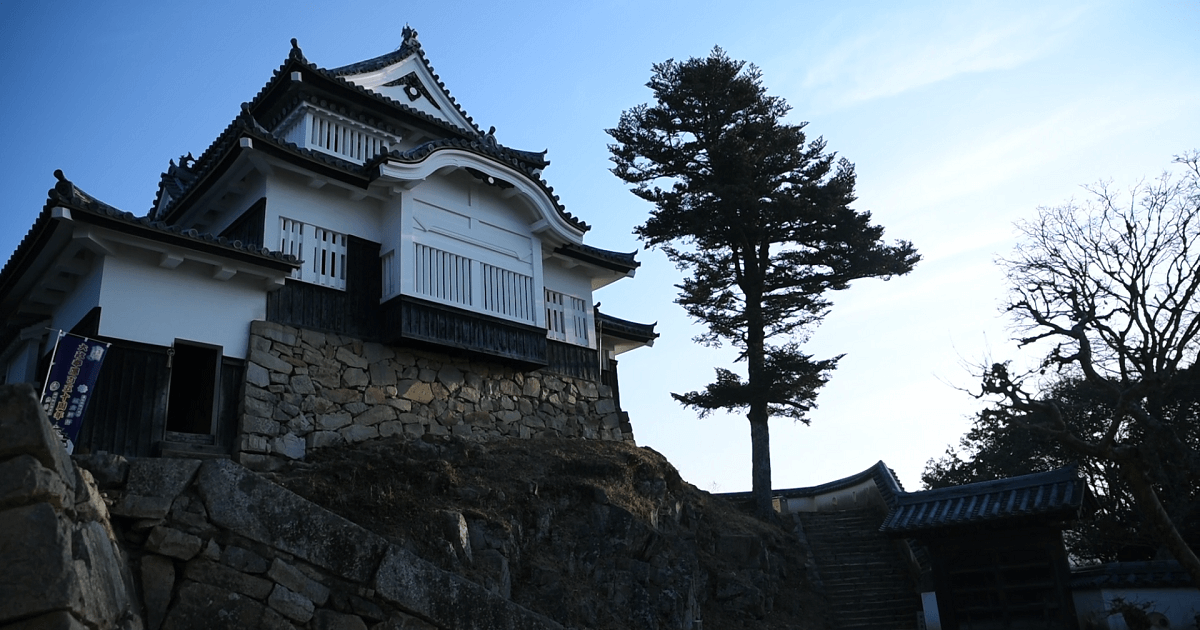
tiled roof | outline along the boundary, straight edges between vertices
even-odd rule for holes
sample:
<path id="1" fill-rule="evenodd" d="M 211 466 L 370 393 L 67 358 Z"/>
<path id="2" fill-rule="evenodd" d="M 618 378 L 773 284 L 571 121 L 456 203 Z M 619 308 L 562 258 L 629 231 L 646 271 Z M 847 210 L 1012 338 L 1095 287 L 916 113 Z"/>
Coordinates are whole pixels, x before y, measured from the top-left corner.
<path id="1" fill-rule="evenodd" d="M 871 467 L 859 473 L 840 479 L 815 486 L 787 489 L 773 490 L 772 496 L 793 499 L 819 496 L 855 486 L 867 480 L 873 480 L 888 506 L 895 505 L 897 498 L 904 493 L 903 488 L 893 472 L 882 460 Z M 719 495 L 734 499 L 750 499 L 753 493 L 747 492 L 739 493 L 723 493 Z"/>
<path id="2" fill-rule="evenodd" d="M 612 316 L 601 312 L 597 308 L 596 315 L 601 328 L 604 332 L 635 341 L 642 342 L 648 342 L 660 336 L 655 330 L 656 323 L 644 324 L 621 319 Z"/>
<path id="3" fill-rule="evenodd" d="M 295 267 L 300 263 L 295 256 L 244 243 L 238 240 L 232 240 L 207 233 L 201 233 L 194 229 L 184 229 L 145 217 L 139 217 L 114 207 L 98 200 L 79 189 L 57 169 L 54 174 L 59 180 L 51 191 L 46 207 L 61 206 L 114 220 L 119 223 L 164 235 L 179 237 L 199 244 L 214 245 L 241 254 L 247 254 L 274 262 L 282 262 Z"/>
<path id="4" fill-rule="evenodd" d="M 1156 588 L 1190 588 L 1192 583 L 1189 575 L 1176 560 L 1162 561 L 1118 562 L 1074 569 L 1071 573 L 1071 586 L 1072 590 L 1087 589 Z"/>
<path id="5" fill-rule="evenodd" d="M 1051 471 L 998 480 L 968 484 L 900 495 L 881 527 L 881 531 L 910 534 L 919 531 L 1032 517 L 1072 517 L 1077 515 L 1082 506 L 1085 493 L 1085 486 L 1074 466 Z"/>
<path id="6" fill-rule="evenodd" d="M 239 137 L 254 132 L 259 138 L 344 172 L 369 180 L 377 176 L 376 165 L 389 159 L 418 162 L 439 149 L 450 148 L 467 149 L 517 168 L 539 185 L 553 202 L 560 215 L 576 228 L 586 232 L 591 227 L 565 210 L 553 189 L 536 172 L 548 164 L 543 153 L 516 150 L 498 144 L 490 133 L 485 135 L 477 129 L 465 130 L 383 95 L 347 81 L 339 75 L 357 64 L 327 71 L 307 61 L 294 38 L 288 58 L 251 102 L 243 104 L 241 113 L 195 161 L 188 173 L 194 176 L 177 191 L 173 190 L 171 203 L 156 216 L 156 209 L 149 214 L 155 218 L 168 218 L 205 179 L 236 145 Z M 301 149 L 280 139 L 263 127 L 252 114 L 258 104 L 289 75 L 291 70 L 301 68 L 326 78 L 344 88 L 446 130 L 455 136 L 426 143 L 407 151 L 381 154 L 361 166 L 318 152 Z M 409 42 L 394 52 L 363 63 L 369 64 L 392 58 L 399 59 Z M 420 51 L 413 32 L 412 44 Z"/>
<path id="7" fill-rule="evenodd" d="M 295 257 L 238 241 L 199 232 L 193 229 L 184 229 L 145 217 L 138 217 L 100 201 L 76 187 L 59 169 L 54 173 L 58 181 L 48 193 L 48 199 L 37 219 L 0 271 L 0 295 L 8 291 L 27 265 L 36 258 L 41 245 L 54 229 L 53 208 L 61 207 L 71 210 L 73 220 L 101 225 L 122 231 L 131 232 L 157 240 L 174 241 L 182 246 L 208 251 L 221 255 L 255 261 L 266 266 L 284 269 L 297 267 L 299 263 Z"/>
<path id="8" fill-rule="evenodd" d="M 639 267 L 640 263 L 635 260 L 636 252 L 624 253 L 606 250 L 582 244 L 569 243 L 556 248 L 555 253 L 562 254 L 572 258 L 592 263 L 615 271 L 628 272 Z"/>

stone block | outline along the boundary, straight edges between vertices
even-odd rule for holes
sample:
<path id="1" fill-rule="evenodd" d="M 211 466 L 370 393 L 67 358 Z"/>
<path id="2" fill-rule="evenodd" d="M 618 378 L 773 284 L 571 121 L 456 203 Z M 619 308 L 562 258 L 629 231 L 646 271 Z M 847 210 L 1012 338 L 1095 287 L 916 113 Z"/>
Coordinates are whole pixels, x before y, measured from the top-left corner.
<path id="1" fill-rule="evenodd" d="M 286 422 L 286 428 L 288 432 L 298 435 L 305 435 L 309 433 L 315 428 L 312 420 L 308 415 L 300 414 Z"/>
<path id="2" fill-rule="evenodd" d="M 338 432 L 347 442 L 354 443 L 374 439 L 379 437 L 379 431 L 376 427 L 355 424 L 342 428 Z"/>
<path id="3" fill-rule="evenodd" d="M 275 406 L 273 401 L 247 397 L 243 403 L 245 415 L 257 416 L 265 418 L 270 418 L 273 414 Z"/>
<path id="4" fill-rule="evenodd" d="M 493 549 L 485 549 L 475 554 L 474 565 L 477 570 L 485 576 L 484 585 L 488 589 L 506 599 L 511 599 L 511 574 L 508 559 L 498 551 Z"/>
<path id="5" fill-rule="evenodd" d="M 352 389 L 334 389 L 322 392 L 322 396 L 334 403 L 343 404 L 354 402 L 360 402 L 363 396 L 359 391 Z"/>
<path id="6" fill-rule="evenodd" d="M 245 415 L 242 421 L 242 430 L 243 432 L 269 436 L 274 436 L 280 434 L 280 424 L 276 421 L 266 417 L 255 415 Z"/>
<path id="7" fill-rule="evenodd" d="M 68 490 L 61 477 L 45 467 L 32 455 L 24 454 L 0 463 L 0 509 L 36 502 L 46 502 L 61 510 L 70 501 L 67 497 Z"/>
<path id="8" fill-rule="evenodd" d="M 151 519 L 158 520 L 166 517 L 173 502 L 172 498 L 160 497 L 147 497 L 127 494 L 110 509 L 113 515 L 139 519 Z"/>
<path id="9" fill-rule="evenodd" d="M 319 606 L 324 605 L 329 596 L 330 592 L 326 586 L 310 578 L 293 566 L 277 558 L 275 558 L 267 574 L 272 580 L 290 590 L 303 596 Z"/>
<path id="10" fill-rule="evenodd" d="M 539 379 L 530 377 L 525 380 L 522 390 L 522 395 L 527 397 L 538 398 L 541 393 L 541 382 Z"/>
<path id="11" fill-rule="evenodd" d="M 394 368 L 390 365 L 384 362 L 372 362 L 368 368 L 371 384 L 380 387 L 397 384 L 397 376 Z"/>
<path id="12" fill-rule="evenodd" d="M 314 603 L 303 596 L 276 583 L 268 599 L 268 606 L 285 616 L 300 623 L 306 623 L 312 618 L 314 611 Z"/>
<path id="13" fill-rule="evenodd" d="M 595 406 L 597 415 L 605 415 L 613 413 L 616 411 L 616 405 L 612 398 L 604 398 L 597 401 Z"/>
<path id="14" fill-rule="evenodd" d="M 555 621 L 521 607 L 486 589 L 458 575 L 444 571 L 398 546 L 391 545 L 375 577 L 375 590 L 384 600 L 431 621 L 435 626 L 463 630 L 482 630 L 498 627 L 490 620 L 504 620 L 504 627 L 528 630 L 562 630 L 562 626 Z"/>
<path id="15" fill-rule="evenodd" d="M 371 407 L 364 402 L 357 401 L 353 402 L 347 403 L 342 406 L 343 411 L 349 412 L 352 416 L 356 416 L 369 409 Z"/>
<path id="16" fill-rule="evenodd" d="M 272 582 L 266 579 L 246 574 L 225 565 L 202 559 L 193 559 L 186 564 L 183 577 L 198 582 L 215 586 L 261 600 L 265 598 L 271 593 L 273 586 Z"/>
<path id="17" fill-rule="evenodd" d="M 315 348 L 319 348 L 326 344 L 326 335 L 323 333 L 307 329 L 300 329 L 300 338 L 306 343 Z"/>
<path id="18" fill-rule="evenodd" d="M 364 403 L 369 406 L 381 405 L 386 403 L 387 397 L 385 390 L 381 387 L 373 385 L 366 388 L 364 392 L 363 399 Z"/>
<path id="19" fill-rule="evenodd" d="M 262 435 L 244 434 L 239 438 L 239 449 L 241 452 L 258 453 L 269 453 L 271 449 L 271 438 Z"/>
<path id="20" fill-rule="evenodd" d="M 245 388 L 246 399 L 251 399 L 262 400 L 273 403 L 278 398 L 266 388 L 261 388 L 253 385 L 247 384 Z"/>
<path id="21" fill-rule="evenodd" d="M 363 620 L 356 615 L 347 614 L 335 612 L 330 610 L 322 609 L 315 612 L 312 622 L 314 630 L 367 630 L 367 626 Z"/>
<path id="22" fill-rule="evenodd" d="M 270 383 L 268 370 L 252 361 L 246 363 L 246 382 L 261 387 L 267 387 Z"/>
<path id="23" fill-rule="evenodd" d="M 282 436 L 275 438 L 272 443 L 272 452 L 279 454 L 294 460 L 302 460 L 305 456 L 306 444 L 305 439 L 298 436 L 292 433 L 287 433 Z"/>
<path id="24" fill-rule="evenodd" d="M 175 567 L 171 560 L 162 556 L 147 553 L 141 560 L 141 577 L 143 601 L 145 606 L 146 616 L 145 622 L 147 630 L 157 630 L 163 622 L 169 606 L 176 577 Z"/>
<path id="25" fill-rule="evenodd" d="M 335 431 L 339 428 L 350 425 L 354 420 L 350 414 L 343 412 L 328 414 L 323 414 L 317 417 L 317 428 L 321 431 Z"/>
<path id="26" fill-rule="evenodd" d="M 387 406 L 376 406 L 370 408 L 353 419 L 356 424 L 371 426 L 386 421 L 396 419 L 398 414 L 395 409 Z"/>
<path id="27" fill-rule="evenodd" d="M 79 581 L 74 578 L 70 537 L 54 509 L 48 503 L 37 503 L 29 506 L 0 511 L 0 615 L 0 625 L 22 618 L 61 609 L 80 610 L 83 604 L 83 595 Z"/>
<path id="28" fill-rule="evenodd" d="M 370 382 L 368 375 L 364 370 L 357 368 L 347 368 L 342 375 L 342 381 L 345 387 L 350 388 L 366 387 Z"/>
<path id="29" fill-rule="evenodd" d="M 170 527 L 159 525 L 152 530 L 145 543 L 145 549 L 152 552 L 182 560 L 189 560 L 198 554 L 202 546 L 202 542 L 200 538 Z"/>
<path id="30" fill-rule="evenodd" d="M 304 561 L 331 571 L 334 575 L 356 582 L 368 582 L 387 548 L 387 542 L 380 537 L 342 518 L 312 504 L 287 490 L 228 460 L 208 460 L 201 466 L 197 486 L 213 523 L 234 533 L 294 555 Z"/>
<path id="31" fill-rule="evenodd" d="M 251 327 L 252 333 L 260 336 L 264 338 L 291 346 L 296 344 L 296 330 L 288 326 L 274 322 L 260 320 L 252 322 Z"/>
<path id="32" fill-rule="evenodd" d="M 269 567 L 268 561 L 260 555 L 250 550 L 234 545 L 230 545 L 225 548 L 221 555 L 220 561 L 227 566 L 240 572 L 256 574 L 266 572 Z"/>
<path id="33" fill-rule="evenodd" d="M 56 472 L 66 485 L 72 486 L 74 482 L 73 466 L 60 440 L 43 412 L 37 395 L 33 388 L 27 384 L 0 385 L 0 418 L 5 419 L 0 424 L 0 460 L 27 453 L 36 459 L 46 468 Z"/>
<path id="34" fill-rule="evenodd" d="M 257 630 L 297 630 L 295 625 L 285 617 L 269 607 L 265 607 L 263 613 L 263 617 Z"/>
<path id="35" fill-rule="evenodd" d="M 170 610 L 162 626 L 162 630 L 237 630 L 262 627 L 265 608 L 262 604 L 242 595 L 211 585 L 185 581 L 180 588 L 177 602 Z"/>
<path id="36" fill-rule="evenodd" d="M 368 367 L 369 363 L 365 358 L 356 354 L 349 347 L 343 346 L 338 348 L 335 354 L 336 360 L 352 368 L 365 369 Z"/>
<path id="37" fill-rule="evenodd" d="M 378 427 L 380 438 L 387 438 L 402 434 L 404 430 L 404 424 L 398 421 L 387 421 L 379 424 Z"/>
<path id="38" fill-rule="evenodd" d="M 163 497 L 173 500 L 194 480 L 201 460 L 169 458 L 135 458 L 130 461 L 130 470 L 126 488 L 126 493 L 149 497 Z"/>
<path id="39" fill-rule="evenodd" d="M 352 424 L 353 420 L 352 416 L 348 413 L 344 412 L 338 412 L 320 415 L 317 419 L 316 426 L 317 430 L 329 431 L 333 431 Z"/>
<path id="40" fill-rule="evenodd" d="M 397 354 L 390 348 L 381 344 L 373 342 L 367 342 L 363 344 L 362 355 L 369 363 L 373 364 L 385 361 L 385 360 L 394 358 Z"/>
<path id="41" fill-rule="evenodd" d="M 403 398 L 422 404 L 427 404 L 434 400 L 434 394 L 429 383 L 415 380 L 405 380 L 397 384 L 398 395 Z"/>
<path id="42" fill-rule="evenodd" d="M 463 372 L 457 368 L 452 366 L 444 366 L 437 372 L 437 381 L 445 386 L 451 392 L 456 391 L 462 387 L 465 381 Z"/>
<path id="43" fill-rule="evenodd" d="M 286 375 L 291 375 L 294 369 L 291 364 L 273 355 L 269 352 L 257 349 L 251 348 L 249 357 L 249 361 L 257 364 L 265 368 L 270 372 L 280 373 Z"/>
<path id="44" fill-rule="evenodd" d="M 312 379 L 309 375 L 302 374 L 291 377 L 290 382 L 291 391 L 296 394 L 306 395 L 307 394 L 315 394 L 316 392 Z"/>
<path id="45" fill-rule="evenodd" d="M 214 539 L 209 539 L 204 545 L 199 557 L 216 562 L 216 561 L 220 561 L 222 553 L 220 546 Z"/>
<path id="46" fill-rule="evenodd" d="M 386 404 L 402 413 L 406 413 L 412 411 L 412 401 L 400 398 L 392 397 L 386 400 Z M 395 392 L 389 395 L 395 396 L 399 394 Z M 390 387 L 389 390 L 395 390 L 395 387 Z"/>
<path id="47" fill-rule="evenodd" d="M 308 449 L 318 449 L 343 443 L 345 440 L 340 434 L 335 431 L 314 431 L 306 436 L 307 444 Z"/>
<path id="48" fill-rule="evenodd" d="M 90 472 L 99 488 L 108 489 L 125 486 L 128 476 L 129 466 L 128 461 L 124 456 L 111 454 L 103 450 L 84 455 L 73 455 L 72 458 L 78 467 L 82 467 Z"/>

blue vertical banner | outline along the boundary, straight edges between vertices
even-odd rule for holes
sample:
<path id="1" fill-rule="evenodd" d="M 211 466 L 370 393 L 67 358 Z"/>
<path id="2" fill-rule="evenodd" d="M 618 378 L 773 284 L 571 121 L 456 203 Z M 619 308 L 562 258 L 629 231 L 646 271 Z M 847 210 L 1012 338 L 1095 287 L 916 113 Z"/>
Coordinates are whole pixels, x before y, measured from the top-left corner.
<path id="1" fill-rule="evenodd" d="M 63 443 L 68 453 L 73 453 L 88 400 L 92 394 L 102 363 L 110 344 L 89 339 L 60 331 L 56 343 L 42 395 L 42 406 Z"/>

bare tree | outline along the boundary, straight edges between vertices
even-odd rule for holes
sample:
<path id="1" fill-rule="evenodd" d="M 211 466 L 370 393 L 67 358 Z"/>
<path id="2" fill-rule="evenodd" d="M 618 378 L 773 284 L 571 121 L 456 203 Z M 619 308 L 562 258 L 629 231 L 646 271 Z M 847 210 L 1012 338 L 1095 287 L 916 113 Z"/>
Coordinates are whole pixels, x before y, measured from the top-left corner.
<path id="1" fill-rule="evenodd" d="M 1104 183 L 1087 189 L 1091 195 L 1085 203 L 1040 208 L 1036 220 L 1017 224 L 1022 238 L 1012 256 L 999 262 L 1006 268 L 1011 297 L 1007 309 L 1015 322 L 1020 347 L 1041 350 L 1044 358 L 1030 371 L 1015 371 L 1009 363 L 995 363 L 984 372 L 981 396 L 995 403 L 986 412 L 1007 425 L 1046 433 L 1079 454 L 1112 462 L 1127 483 L 1138 509 L 1153 529 L 1157 539 L 1190 573 L 1195 584 L 1200 587 L 1200 560 L 1186 543 L 1162 498 L 1189 492 L 1198 467 L 1196 453 L 1181 436 L 1181 422 L 1197 422 L 1196 413 L 1178 414 L 1171 400 L 1196 367 L 1200 321 L 1200 153 L 1193 152 L 1174 159 L 1185 170 L 1182 176 L 1163 175 L 1123 193 Z M 1078 374 L 1107 397 L 1112 408 L 1100 432 L 1085 434 L 1071 429 L 1057 400 L 1043 388 L 1064 373 Z"/>

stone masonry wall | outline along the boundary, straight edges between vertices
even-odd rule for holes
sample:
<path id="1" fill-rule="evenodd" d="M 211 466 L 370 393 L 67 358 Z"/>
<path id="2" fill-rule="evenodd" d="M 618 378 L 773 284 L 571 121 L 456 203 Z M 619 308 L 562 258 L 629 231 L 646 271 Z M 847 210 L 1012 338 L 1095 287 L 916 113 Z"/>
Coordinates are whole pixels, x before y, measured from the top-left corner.
<path id="1" fill-rule="evenodd" d="M 610 387 L 593 382 L 539 371 L 523 372 L 502 364 L 454 357 L 439 353 L 389 347 L 342 336 L 256 320 L 251 326 L 237 460 L 254 470 L 272 470 L 287 459 L 303 459 L 309 449 L 395 436 L 454 435 L 468 439 L 531 438 L 547 435 L 610 440 L 633 440 L 632 430 L 625 415 L 616 406 Z"/>
<path id="2" fill-rule="evenodd" d="M 55 437 L 32 388 L 27 385 L 0 385 L 0 628 L 20 630 L 562 630 L 562 625 L 513 603 L 499 588 L 486 588 L 430 564 L 399 545 L 315 505 L 232 461 L 156 458 L 127 459 L 102 452 L 70 457 Z M 458 544 L 471 545 L 460 532 Z"/>
<path id="3" fill-rule="evenodd" d="M 66 630 L 103 629 L 139 630 L 144 627 L 134 598 L 135 586 L 126 557 L 110 524 L 108 510 L 90 472 L 74 464 L 50 427 L 33 388 L 25 384 L 0 386 L 0 628 L 60 628 Z"/>

